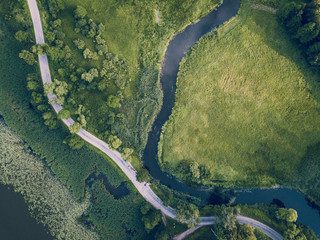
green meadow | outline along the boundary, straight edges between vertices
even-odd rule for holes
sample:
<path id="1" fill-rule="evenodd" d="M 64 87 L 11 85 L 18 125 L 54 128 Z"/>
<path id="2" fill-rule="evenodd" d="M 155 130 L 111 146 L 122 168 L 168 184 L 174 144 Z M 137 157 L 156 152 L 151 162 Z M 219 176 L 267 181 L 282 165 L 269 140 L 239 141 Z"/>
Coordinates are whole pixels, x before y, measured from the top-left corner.
<path id="1" fill-rule="evenodd" d="M 177 84 L 176 100 L 172 115 L 164 127 L 162 139 L 159 145 L 159 159 L 164 168 L 180 178 L 190 182 L 201 182 L 210 185 L 237 186 L 271 186 L 277 184 L 297 187 L 314 199 L 319 199 L 319 175 L 320 169 L 319 152 L 320 132 L 320 102 L 319 73 L 309 66 L 296 42 L 291 39 L 284 28 L 278 23 L 275 15 L 266 11 L 250 8 L 252 1 L 243 1 L 239 16 L 199 41 L 181 63 Z M 196 165 L 206 169 L 210 172 L 208 179 L 201 180 L 192 167 Z M 183 167 L 189 164 L 190 170 Z"/>

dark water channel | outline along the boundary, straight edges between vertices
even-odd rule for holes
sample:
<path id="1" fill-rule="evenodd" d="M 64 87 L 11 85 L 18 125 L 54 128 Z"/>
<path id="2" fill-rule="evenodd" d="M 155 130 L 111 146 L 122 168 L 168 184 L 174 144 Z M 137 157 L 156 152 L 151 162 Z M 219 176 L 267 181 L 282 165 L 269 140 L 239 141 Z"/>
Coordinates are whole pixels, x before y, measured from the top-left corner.
<path id="1" fill-rule="evenodd" d="M 13 189 L 10 189 L 6 186 L 0 185 L 0 239 L 3 240 L 53 240 L 53 237 L 47 233 L 43 225 L 37 223 L 35 219 L 29 213 L 27 205 L 24 200 L 21 194 L 14 192 Z"/>
<path id="2" fill-rule="evenodd" d="M 91 188 L 94 182 L 98 180 L 102 181 L 103 184 L 107 191 L 116 199 L 120 199 L 126 196 L 131 193 L 127 187 L 125 182 L 123 182 L 118 186 L 116 187 L 111 184 L 108 179 L 106 175 L 102 173 L 97 173 L 93 172 L 95 173 L 90 174 L 86 180 L 85 182 L 87 186 Z"/>
<path id="3" fill-rule="evenodd" d="M 165 59 L 162 64 L 162 74 L 160 80 L 163 92 L 163 106 L 154 123 L 148 137 L 148 141 L 142 157 L 143 161 L 153 178 L 158 180 L 163 184 L 177 191 L 187 193 L 193 196 L 199 197 L 204 202 L 214 204 L 218 204 L 227 201 L 221 194 L 207 191 L 203 189 L 196 189 L 188 186 L 180 182 L 172 176 L 162 171 L 157 160 L 158 143 L 160 139 L 161 130 L 163 125 L 170 117 L 174 103 L 176 88 L 176 81 L 180 62 L 190 48 L 205 34 L 211 31 L 216 27 L 227 21 L 231 18 L 236 15 L 240 7 L 240 0 L 224 0 L 222 5 L 218 9 L 213 11 L 199 21 L 189 26 L 182 32 L 176 35 L 169 44 L 165 55 Z M 280 200 L 286 207 L 296 209 L 299 216 L 298 220 L 307 225 L 315 231 L 318 237 L 320 237 L 320 214 L 319 207 L 313 205 L 301 194 L 295 190 L 284 188 L 278 189 L 254 189 L 249 192 L 244 191 L 238 192 L 234 195 L 236 198 L 235 203 L 249 204 L 258 203 L 270 203 L 275 199 Z"/>

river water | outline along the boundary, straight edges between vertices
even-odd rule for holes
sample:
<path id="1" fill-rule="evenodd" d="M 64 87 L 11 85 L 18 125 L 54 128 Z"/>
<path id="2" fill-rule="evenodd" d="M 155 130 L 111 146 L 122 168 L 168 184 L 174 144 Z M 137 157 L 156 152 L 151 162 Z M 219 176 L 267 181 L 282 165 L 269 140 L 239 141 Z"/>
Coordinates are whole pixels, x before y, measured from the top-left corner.
<path id="1" fill-rule="evenodd" d="M 180 182 L 174 177 L 162 171 L 157 160 L 158 147 L 162 126 L 170 117 L 174 103 L 176 87 L 176 81 L 180 62 L 190 48 L 204 35 L 236 15 L 240 7 L 240 0 L 224 0 L 222 5 L 218 9 L 213 11 L 199 21 L 189 26 L 182 32 L 176 35 L 171 41 L 168 46 L 162 66 L 160 81 L 163 92 L 163 105 L 153 125 L 148 137 L 148 141 L 144 151 L 142 159 L 146 167 L 149 171 L 153 178 L 159 180 L 162 184 L 166 185 L 175 190 L 189 194 L 200 198 L 204 202 L 208 202 L 208 198 L 212 204 L 218 204 L 226 201 L 218 194 L 199 189 L 192 188 Z M 319 238 L 320 236 L 320 212 L 318 207 L 312 204 L 301 194 L 293 189 L 281 188 L 279 189 L 255 189 L 250 192 L 244 191 L 237 193 L 235 203 L 249 204 L 258 203 L 271 203 L 273 199 L 278 199 L 288 208 L 293 208 L 297 210 L 299 217 L 297 220 L 307 225 L 314 230 Z"/>

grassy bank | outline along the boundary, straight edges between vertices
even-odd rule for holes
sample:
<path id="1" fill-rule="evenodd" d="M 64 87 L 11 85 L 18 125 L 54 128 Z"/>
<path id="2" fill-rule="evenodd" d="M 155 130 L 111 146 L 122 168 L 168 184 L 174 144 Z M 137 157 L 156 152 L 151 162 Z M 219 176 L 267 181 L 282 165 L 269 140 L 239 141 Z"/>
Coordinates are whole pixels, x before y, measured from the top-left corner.
<path id="1" fill-rule="evenodd" d="M 319 174 L 320 170 L 318 150 L 318 144 L 320 140 L 320 103 L 319 74 L 309 67 L 296 43 L 290 39 L 283 27 L 278 24 L 276 16 L 268 12 L 249 8 L 252 1 L 243 1 L 239 17 L 201 40 L 181 63 L 177 86 L 176 101 L 172 116 L 165 126 L 160 146 L 160 162 L 172 173 L 185 180 L 199 182 L 206 184 L 220 184 L 226 186 L 270 186 L 277 183 L 292 186 L 299 186 L 311 196 L 319 199 Z M 205 179 L 201 179 L 201 168 L 209 171 Z"/>

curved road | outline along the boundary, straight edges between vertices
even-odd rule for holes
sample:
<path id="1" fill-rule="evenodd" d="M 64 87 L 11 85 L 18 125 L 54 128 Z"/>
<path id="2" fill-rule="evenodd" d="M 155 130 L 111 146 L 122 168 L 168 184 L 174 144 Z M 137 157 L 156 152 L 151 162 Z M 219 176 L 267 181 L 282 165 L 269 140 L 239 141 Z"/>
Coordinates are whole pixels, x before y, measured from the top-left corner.
<path id="1" fill-rule="evenodd" d="M 122 158 L 120 153 L 109 148 L 108 144 L 104 142 L 90 133 L 83 129 L 82 128 L 77 135 L 87 142 L 91 144 L 109 156 L 120 168 L 126 175 L 144 198 L 147 201 L 157 209 L 170 218 L 177 219 L 174 209 L 170 207 L 166 207 L 158 196 L 153 192 L 148 183 L 141 183 L 136 180 L 136 171 L 131 164 L 127 162 Z M 35 33 L 36 43 L 41 44 L 45 44 L 40 14 L 37 5 L 36 0 L 27 0 L 31 15 Z M 242 224 L 247 223 L 262 230 L 266 235 L 275 240 L 283 240 L 282 236 L 274 230 L 264 224 L 253 219 L 242 216 L 238 216 L 237 219 Z M 42 56 L 38 55 L 42 82 L 45 83 L 52 83 L 47 55 Z M 200 225 L 207 225 L 217 223 L 216 217 L 200 217 Z M 70 119 L 63 119 L 64 124 L 68 127 L 74 123 L 73 119 L 69 118 Z M 62 108 L 62 106 L 57 104 L 51 104 L 57 114 Z M 55 98 L 55 95 L 48 94 L 48 99 L 51 100 Z"/>

